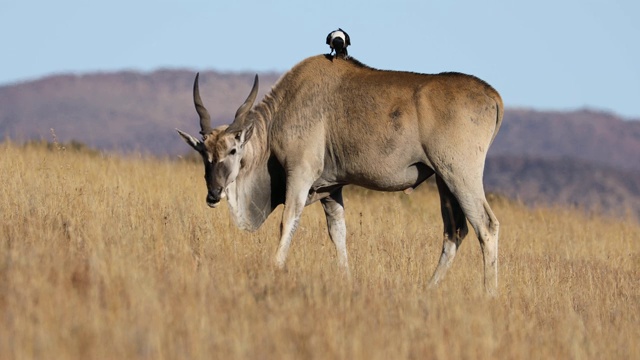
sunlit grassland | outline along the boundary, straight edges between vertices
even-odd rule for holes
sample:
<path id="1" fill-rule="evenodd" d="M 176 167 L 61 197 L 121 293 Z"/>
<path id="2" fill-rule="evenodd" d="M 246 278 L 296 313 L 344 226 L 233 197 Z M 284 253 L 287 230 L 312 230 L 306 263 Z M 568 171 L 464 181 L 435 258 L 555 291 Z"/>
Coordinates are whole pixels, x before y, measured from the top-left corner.
<path id="1" fill-rule="evenodd" d="M 319 203 L 306 208 L 291 249 L 286 271 L 276 271 L 272 264 L 278 240 L 281 209 L 277 209 L 259 231 L 252 234 L 235 229 L 225 205 L 210 210 L 206 205 L 202 165 L 137 156 L 122 157 L 0 143 L 0 359 L 208 359 L 212 358 L 317 359 L 451 359 L 640 358 L 640 226 L 633 222 L 588 215 L 563 208 L 530 209 L 496 196 L 489 200 L 501 224 L 499 263 L 499 297 L 485 298 L 482 285 L 482 256 L 473 231 L 466 239 L 442 287 L 430 292 L 425 287 L 441 252 L 442 225 L 437 191 L 426 184 L 409 196 L 402 193 L 385 194 L 348 188 L 345 197 L 352 281 L 342 278 Z"/>

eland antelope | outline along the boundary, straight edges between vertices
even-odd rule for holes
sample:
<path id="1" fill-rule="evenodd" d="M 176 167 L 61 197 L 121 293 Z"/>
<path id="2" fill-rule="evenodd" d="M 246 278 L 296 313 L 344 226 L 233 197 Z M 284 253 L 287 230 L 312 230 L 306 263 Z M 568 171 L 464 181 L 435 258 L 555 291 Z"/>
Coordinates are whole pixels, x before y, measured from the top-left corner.
<path id="1" fill-rule="evenodd" d="M 319 55 L 305 59 L 283 75 L 259 104 L 253 107 L 258 88 L 258 75 L 246 100 L 239 108 L 232 124 L 212 128 L 210 116 L 201 99 L 196 75 L 193 91 L 194 103 L 200 118 L 201 140 L 177 129 L 187 143 L 201 154 L 204 163 L 208 205 L 215 208 L 225 196 L 237 227 L 251 231 L 256 230 L 279 204 L 284 204 L 279 245 L 275 257 L 276 266 L 283 268 L 303 207 L 319 200 L 325 211 L 329 235 L 336 248 L 339 265 L 349 274 L 342 187 L 351 184 L 381 191 L 410 191 L 434 174 L 439 192 L 444 229 L 443 247 L 439 262 L 429 282 L 429 287 L 435 286 L 443 279 L 468 231 L 467 219 L 480 240 L 484 264 L 484 287 L 489 294 L 497 294 L 498 238 L 499 224 L 485 197 L 482 180 L 486 154 L 503 120 L 503 102 L 498 92 L 487 83 L 473 76 L 458 73 L 424 74 L 373 69 L 352 58 L 334 58 L 329 55 Z"/>

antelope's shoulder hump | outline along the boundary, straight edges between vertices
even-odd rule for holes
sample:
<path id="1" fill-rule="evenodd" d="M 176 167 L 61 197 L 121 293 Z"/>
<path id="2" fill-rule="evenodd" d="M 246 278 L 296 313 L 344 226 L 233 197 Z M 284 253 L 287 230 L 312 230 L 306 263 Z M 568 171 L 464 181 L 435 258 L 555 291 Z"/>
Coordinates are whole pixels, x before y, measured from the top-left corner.
<path id="1" fill-rule="evenodd" d="M 317 76 L 323 75 L 323 77 L 330 76 L 331 74 L 338 75 L 364 69 L 373 69 L 352 57 L 344 58 L 335 58 L 327 54 L 321 54 L 304 59 L 293 67 L 290 72 L 298 75 L 305 74 L 313 74 Z"/>

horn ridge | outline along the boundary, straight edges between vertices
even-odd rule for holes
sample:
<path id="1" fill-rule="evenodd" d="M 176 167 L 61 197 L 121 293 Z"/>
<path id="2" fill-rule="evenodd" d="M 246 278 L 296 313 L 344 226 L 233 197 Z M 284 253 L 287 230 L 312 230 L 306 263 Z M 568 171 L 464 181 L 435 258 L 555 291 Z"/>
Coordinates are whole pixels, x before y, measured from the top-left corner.
<path id="1" fill-rule="evenodd" d="M 210 114 L 203 104 L 199 91 L 199 71 L 196 75 L 193 88 L 193 92 L 194 104 L 197 112 L 200 118 L 200 125 L 201 129 L 200 134 L 205 135 L 211 133 L 212 131 Z"/>

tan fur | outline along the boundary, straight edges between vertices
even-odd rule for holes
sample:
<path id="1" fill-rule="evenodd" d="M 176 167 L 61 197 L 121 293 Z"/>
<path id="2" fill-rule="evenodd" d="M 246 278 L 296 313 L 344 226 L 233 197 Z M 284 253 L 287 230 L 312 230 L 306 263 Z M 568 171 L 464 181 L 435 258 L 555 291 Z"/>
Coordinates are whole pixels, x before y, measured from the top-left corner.
<path id="1" fill-rule="evenodd" d="M 254 193 L 263 195 L 263 201 L 284 202 L 281 239 L 276 258 L 276 264 L 282 268 L 303 207 L 317 200 L 323 202 L 330 234 L 338 252 L 340 264 L 348 271 L 343 204 L 341 190 L 343 185 L 352 184 L 383 191 L 410 191 L 431 175 L 436 174 L 441 197 L 444 228 L 443 254 L 431 281 L 434 286 L 442 279 L 467 231 L 466 219 L 470 221 L 480 239 L 485 265 L 485 288 L 493 295 L 497 290 L 497 248 L 499 224 L 485 199 L 482 182 L 482 176 L 486 154 L 501 124 L 504 106 L 500 96 L 490 85 L 475 77 L 457 73 L 431 75 L 371 69 L 355 60 L 320 55 L 306 59 L 284 74 L 265 99 L 242 119 L 236 119 L 229 129 L 246 129 L 249 140 L 242 156 L 242 165 L 234 186 L 235 195 L 240 203 L 256 203 L 251 198 Z M 231 143 L 226 137 L 238 136 L 226 131 L 210 139 L 205 137 L 205 149 L 215 157 L 224 156 Z M 268 215 L 269 207 L 262 203 L 255 206 L 264 210 L 244 217 L 254 219 L 250 228 L 257 228 Z M 239 187 L 245 189 L 243 196 L 237 193 Z"/>

